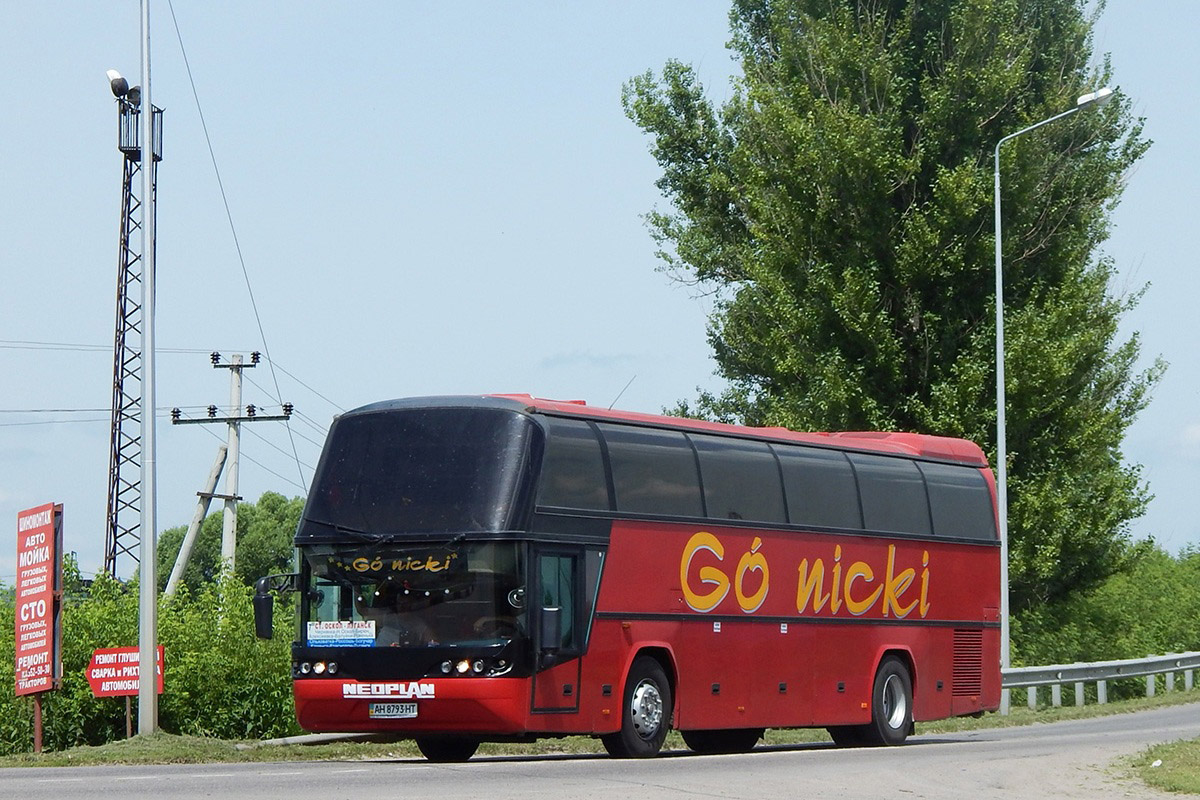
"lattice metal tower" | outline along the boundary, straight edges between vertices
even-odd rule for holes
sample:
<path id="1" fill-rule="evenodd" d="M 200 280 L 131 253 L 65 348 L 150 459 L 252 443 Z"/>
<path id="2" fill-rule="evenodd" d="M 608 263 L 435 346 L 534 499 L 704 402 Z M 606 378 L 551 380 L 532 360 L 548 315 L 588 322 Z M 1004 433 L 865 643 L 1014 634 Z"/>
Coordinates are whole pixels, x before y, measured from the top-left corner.
<path id="1" fill-rule="evenodd" d="M 142 242 L 143 204 L 138 195 L 141 186 L 140 109 L 140 91 L 138 87 L 129 88 L 119 76 L 112 81 L 113 92 L 117 96 L 119 149 L 124 157 L 121 219 L 120 223 L 109 473 L 105 561 L 105 571 L 116 578 L 118 556 L 126 555 L 136 562 L 140 540 L 141 506 L 141 399 L 143 323 L 141 293 L 143 274 Z M 153 113 L 152 191 L 156 191 L 157 162 L 162 158 L 162 110 L 155 106 Z"/>

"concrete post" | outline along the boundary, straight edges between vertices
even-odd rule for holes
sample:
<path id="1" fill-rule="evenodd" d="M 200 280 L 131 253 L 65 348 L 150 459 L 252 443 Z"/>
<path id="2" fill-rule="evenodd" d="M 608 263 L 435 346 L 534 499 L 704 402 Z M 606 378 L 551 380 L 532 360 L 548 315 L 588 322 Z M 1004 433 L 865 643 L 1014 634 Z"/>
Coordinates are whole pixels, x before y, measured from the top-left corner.
<path id="1" fill-rule="evenodd" d="M 233 570 L 235 565 L 238 479 L 240 423 L 235 420 L 241 415 L 242 371 L 243 358 L 241 354 L 234 354 L 232 358 L 230 401 L 230 417 L 234 418 L 228 423 L 228 468 L 226 472 L 226 483 L 221 556 L 223 569 Z"/>
<path id="2" fill-rule="evenodd" d="M 173 569 L 164 592 L 164 596 L 173 596 L 189 560 L 195 541 L 204 518 L 207 514 L 213 495 L 227 456 L 227 446 L 223 444 L 218 447 L 218 454 L 203 491 L 199 495 L 199 499 L 195 513 L 183 540 Z"/>

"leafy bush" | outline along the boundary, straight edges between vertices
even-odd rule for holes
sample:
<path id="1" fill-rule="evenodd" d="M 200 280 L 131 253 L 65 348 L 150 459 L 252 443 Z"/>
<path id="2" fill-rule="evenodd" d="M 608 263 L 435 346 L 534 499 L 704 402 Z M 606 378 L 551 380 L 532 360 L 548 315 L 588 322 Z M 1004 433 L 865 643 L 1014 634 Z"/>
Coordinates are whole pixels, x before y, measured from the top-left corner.
<path id="1" fill-rule="evenodd" d="M 1128 570 L 1111 577 L 1097 589 L 1055 607 L 1047 606 L 1031 608 L 1013 620 L 1014 665 L 1035 665 L 1140 658 L 1150 655 L 1200 650 L 1200 550 L 1186 550 L 1175 558 L 1158 547 L 1149 547 Z M 1109 695 L 1114 698 L 1144 693 L 1144 683 L 1139 680 L 1110 684 Z"/>
<path id="2" fill-rule="evenodd" d="M 164 694 L 160 696 L 160 726 L 168 732 L 235 738 L 264 738 L 298 733 L 291 700 L 290 643 L 294 634 L 287 597 L 276 615 L 276 637 L 268 641 L 257 640 L 253 634 L 251 588 L 227 577 L 192 594 L 185 586 L 173 599 L 159 601 L 158 638 L 165 650 Z M 138 592 L 136 583 L 122 584 L 102 574 L 83 598 L 63 603 L 63 677 L 60 689 L 43 695 L 44 748 L 59 749 L 81 744 L 100 744 L 124 737 L 124 701 L 120 698 L 93 698 L 85 673 L 94 648 L 137 645 Z M 14 696 L 14 610 L 11 600 L 0 605 L 0 755 L 32 750 L 32 699 Z M 69 561 L 64 567 L 66 585 L 78 580 L 78 572 Z"/>

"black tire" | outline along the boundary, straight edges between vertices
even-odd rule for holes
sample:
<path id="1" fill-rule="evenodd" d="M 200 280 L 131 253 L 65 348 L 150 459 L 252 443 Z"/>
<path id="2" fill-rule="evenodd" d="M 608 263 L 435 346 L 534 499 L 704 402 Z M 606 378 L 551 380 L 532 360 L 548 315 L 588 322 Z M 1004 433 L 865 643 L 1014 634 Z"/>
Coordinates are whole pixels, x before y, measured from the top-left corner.
<path id="1" fill-rule="evenodd" d="M 838 747 L 856 747 L 864 744 L 863 733 L 864 726 L 830 726 L 827 730 L 833 741 Z"/>
<path id="2" fill-rule="evenodd" d="M 680 732 L 685 743 L 693 752 L 708 754 L 746 753 L 753 749 L 764 734 L 764 729 L 727 729 L 721 730 L 686 731 Z"/>
<path id="3" fill-rule="evenodd" d="M 912 680 L 907 666 L 899 657 L 887 656 L 881 663 L 874 680 L 871 704 L 872 721 L 862 728 L 862 736 L 866 744 L 891 746 L 903 744 L 913 726 L 912 707 Z"/>
<path id="4" fill-rule="evenodd" d="M 618 732 L 600 737 L 605 749 L 612 756 L 622 758 L 644 758 L 656 756 L 661 749 L 671 725 L 673 699 L 670 684 L 659 662 L 647 656 L 640 656 L 634 660 L 627 677 L 623 694 L 621 727 Z"/>
<path id="5" fill-rule="evenodd" d="M 431 762 L 444 763 L 464 762 L 470 759 L 475 753 L 479 745 L 479 741 L 467 738 L 435 737 L 418 737 L 415 741 L 420 752 Z"/>

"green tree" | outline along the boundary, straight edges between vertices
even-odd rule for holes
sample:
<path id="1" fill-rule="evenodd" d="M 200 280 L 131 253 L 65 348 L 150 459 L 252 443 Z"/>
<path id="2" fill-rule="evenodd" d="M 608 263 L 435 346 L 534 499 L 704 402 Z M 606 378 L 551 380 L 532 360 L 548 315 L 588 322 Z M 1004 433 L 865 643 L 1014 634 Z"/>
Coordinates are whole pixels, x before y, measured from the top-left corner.
<path id="1" fill-rule="evenodd" d="M 729 101 L 714 108 L 690 67 L 674 61 L 625 85 L 626 114 L 653 138 L 651 149 L 664 172 L 657 183 L 672 208 L 647 215 L 668 273 L 716 295 L 708 336 L 727 390 L 678 409 L 723 420 L 811 429 L 899 429 L 968 437 L 995 454 L 992 151 L 1000 137 L 1073 106 L 1076 96 L 1110 82 L 1109 62 L 1094 66 L 1086 0 L 734 0 L 730 46 L 742 68 Z M 1120 571 L 1133 553 L 1127 523 L 1142 513 L 1149 496 L 1136 467 L 1122 462 L 1122 438 L 1163 367 L 1137 372 L 1138 339 L 1117 340 L 1118 319 L 1138 298 L 1112 292 L 1113 263 L 1099 252 L 1125 175 L 1149 145 L 1120 92 L 1110 104 L 1048 125 L 1007 145 L 1002 156 L 1013 609 L 1059 601 Z"/>
<path id="2" fill-rule="evenodd" d="M 256 503 L 239 503 L 237 523 L 236 577 L 248 586 L 264 575 L 290 571 L 293 559 L 293 538 L 304 503 L 302 497 L 289 499 L 277 493 L 265 492 Z M 221 510 L 208 514 L 202 523 L 182 580 L 195 594 L 201 586 L 215 582 L 220 570 L 220 556 L 223 519 Z M 158 581 L 161 589 L 165 587 L 186 533 L 186 525 L 163 530 L 158 547 Z"/>

